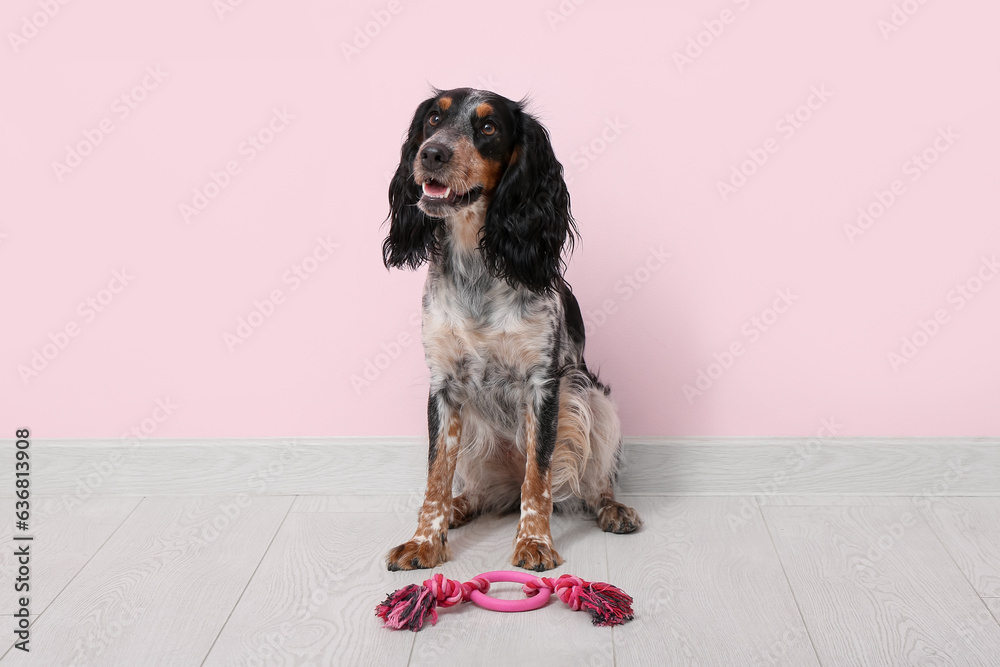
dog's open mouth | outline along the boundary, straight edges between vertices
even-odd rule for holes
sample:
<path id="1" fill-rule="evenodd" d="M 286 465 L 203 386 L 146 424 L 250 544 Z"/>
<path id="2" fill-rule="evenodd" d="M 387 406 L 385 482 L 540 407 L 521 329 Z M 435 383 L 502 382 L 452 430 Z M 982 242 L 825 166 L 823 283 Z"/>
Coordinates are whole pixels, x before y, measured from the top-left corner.
<path id="1" fill-rule="evenodd" d="M 423 196 L 423 201 L 427 204 L 445 204 L 455 206 L 464 206 L 470 204 L 476 200 L 483 190 L 482 186 L 476 186 L 465 192 L 458 192 L 453 188 L 444 183 L 432 179 L 428 179 L 422 184 Z"/>
<path id="2" fill-rule="evenodd" d="M 434 199 L 452 200 L 457 193 L 453 192 L 451 187 L 432 179 L 430 179 L 423 183 L 423 192 L 426 197 Z"/>

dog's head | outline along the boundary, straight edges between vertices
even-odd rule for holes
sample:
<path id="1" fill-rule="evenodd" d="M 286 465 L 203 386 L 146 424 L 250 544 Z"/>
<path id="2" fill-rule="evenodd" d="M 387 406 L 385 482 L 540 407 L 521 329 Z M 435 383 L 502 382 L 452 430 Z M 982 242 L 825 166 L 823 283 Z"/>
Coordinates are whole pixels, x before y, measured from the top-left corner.
<path id="1" fill-rule="evenodd" d="M 418 106 L 401 150 L 401 160 L 389 188 L 390 230 L 382 249 L 386 267 L 418 267 L 439 251 L 440 234 L 446 233 L 442 221 L 460 215 L 478 201 L 484 204 L 485 215 L 479 219 L 477 250 L 493 274 L 513 285 L 540 292 L 552 289 L 561 276 L 563 247 L 573 243 L 575 228 L 561 166 L 555 156 L 546 130 L 518 103 L 491 92 L 465 88 L 439 92 Z"/>

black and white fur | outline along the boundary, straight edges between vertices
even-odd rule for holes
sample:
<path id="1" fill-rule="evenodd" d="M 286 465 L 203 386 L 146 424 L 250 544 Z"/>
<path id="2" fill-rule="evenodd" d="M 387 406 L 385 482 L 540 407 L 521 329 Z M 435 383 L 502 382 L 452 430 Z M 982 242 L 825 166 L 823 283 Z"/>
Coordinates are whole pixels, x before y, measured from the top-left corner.
<path id="1" fill-rule="evenodd" d="M 389 553 L 389 568 L 433 567 L 447 558 L 447 526 L 455 527 L 482 513 L 520 508 L 521 516 L 513 563 L 541 571 L 562 563 L 552 544 L 547 515 L 555 501 L 591 511 L 604 531 L 632 533 L 642 524 L 636 512 L 613 499 L 622 446 L 620 423 L 607 388 L 584 362 L 585 331 L 579 306 L 563 276 L 562 250 L 571 248 L 576 232 L 567 188 L 546 131 L 520 104 L 486 91 L 459 89 L 439 92 L 419 106 L 410 126 L 390 189 L 390 229 L 382 250 L 386 267 L 428 267 L 422 305 L 422 335 L 430 376 L 428 411 L 431 474 L 416 536 Z M 435 477 L 435 461 L 442 456 L 452 456 L 455 486 L 462 494 L 452 501 L 447 469 Z M 440 541 L 444 549 L 428 549 L 427 544 Z"/>

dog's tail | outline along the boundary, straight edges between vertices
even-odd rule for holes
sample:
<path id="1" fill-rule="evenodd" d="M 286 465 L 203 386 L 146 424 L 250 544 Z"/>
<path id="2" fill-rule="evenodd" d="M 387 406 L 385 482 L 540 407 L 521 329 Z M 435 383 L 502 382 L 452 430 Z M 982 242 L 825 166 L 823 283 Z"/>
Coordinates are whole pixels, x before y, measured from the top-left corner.
<path id="1" fill-rule="evenodd" d="M 585 366 L 568 372 L 561 378 L 557 439 L 552 461 L 553 479 L 553 500 L 560 501 L 575 497 L 593 505 L 614 482 L 619 464 L 622 437 L 620 423 L 616 408 L 609 396 L 609 390 Z"/>

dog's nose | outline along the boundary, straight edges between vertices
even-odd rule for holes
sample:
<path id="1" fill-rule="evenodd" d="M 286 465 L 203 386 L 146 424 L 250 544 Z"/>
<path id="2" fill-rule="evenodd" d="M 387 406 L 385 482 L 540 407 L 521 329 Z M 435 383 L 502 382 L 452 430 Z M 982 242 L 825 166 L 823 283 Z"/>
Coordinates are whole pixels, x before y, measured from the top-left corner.
<path id="1" fill-rule="evenodd" d="M 421 163 L 423 167 L 429 171 L 434 171 L 439 169 L 449 162 L 452 156 L 451 151 L 445 146 L 439 143 L 430 143 L 425 146 L 421 152 Z"/>

